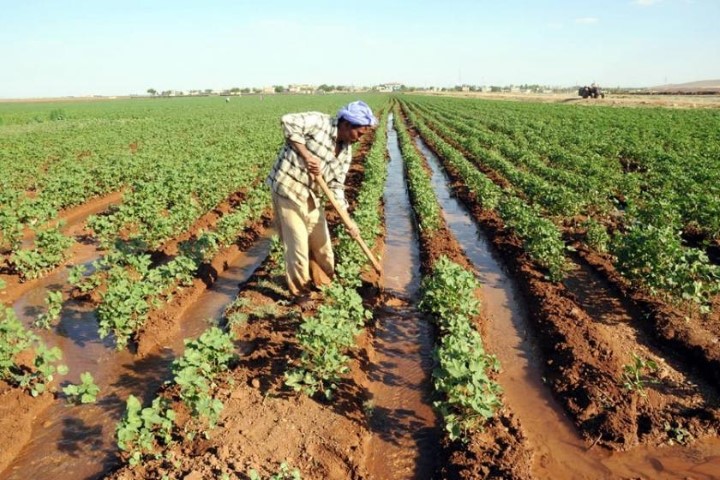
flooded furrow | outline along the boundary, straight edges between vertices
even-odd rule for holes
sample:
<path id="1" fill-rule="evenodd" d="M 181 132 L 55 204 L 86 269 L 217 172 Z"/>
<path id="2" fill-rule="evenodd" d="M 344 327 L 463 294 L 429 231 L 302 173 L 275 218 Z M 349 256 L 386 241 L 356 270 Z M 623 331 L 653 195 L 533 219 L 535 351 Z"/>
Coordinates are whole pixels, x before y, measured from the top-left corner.
<path id="1" fill-rule="evenodd" d="M 439 160 L 421 139 L 417 137 L 416 144 L 428 161 L 433 173 L 432 184 L 442 208 L 446 222 L 476 269 L 482 284 L 483 312 L 490 324 L 487 329 L 488 345 L 500 360 L 502 368 L 499 378 L 508 404 L 519 419 L 535 453 L 533 472 L 537 478 L 548 479 L 650 478 L 657 479 L 716 479 L 720 470 L 719 440 L 713 439 L 697 442 L 690 448 L 676 446 L 657 449 L 641 447 L 628 452 L 609 452 L 598 447 L 590 449 L 576 432 L 573 425 L 542 382 L 542 370 L 538 352 L 540 348 L 531 341 L 532 329 L 527 322 L 528 314 L 518 288 L 492 252 L 490 244 L 467 210 L 449 191 L 449 179 L 440 165 Z"/>
<path id="2" fill-rule="evenodd" d="M 64 355 L 63 362 L 69 366 L 71 372 L 62 381 L 78 382 L 81 372 L 90 371 L 101 390 L 96 405 L 67 406 L 62 398 L 58 399 L 34 421 L 31 440 L 0 476 L 6 480 L 24 479 L 45 480 L 65 478 L 82 479 L 100 478 L 108 469 L 117 464 L 117 449 L 114 436 L 116 425 L 124 413 L 126 399 L 131 393 L 147 403 L 152 399 L 163 382 L 171 378 L 170 364 L 184 350 L 183 339 L 198 336 L 215 320 L 220 319 L 225 308 L 237 295 L 239 283 L 247 280 L 269 254 L 271 232 L 269 228 L 247 252 L 240 252 L 228 262 L 228 267 L 206 291 L 182 314 L 180 334 L 161 350 L 139 358 L 125 350 L 117 352 L 109 339 L 101 340 L 98 335 L 98 326 L 95 312 L 72 300 L 65 303 L 59 323 L 54 331 L 40 333 L 48 345 L 61 347 Z M 67 289 L 67 269 L 62 271 L 43 280 L 41 284 L 18 300 L 14 306 L 16 313 L 28 326 L 43 306 L 47 288 L 55 290 Z"/>
<path id="3" fill-rule="evenodd" d="M 385 307 L 376 312 L 377 324 L 373 346 L 374 353 L 369 373 L 372 416 L 371 424 L 373 435 L 369 443 L 366 464 L 372 478 L 428 479 L 433 477 L 439 463 L 439 446 L 440 434 L 437 417 L 431 406 L 431 380 L 433 335 L 431 325 L 412 304 L 418 293 L 420 281 L 420 262 L 418 240 L 413 224 L 412 214 L 403 171 L 403 161 L 390 116 L 388 130 L 388 146 L 390 160 L 384 196 L 386 231 L 383 265 L 384 286 L 389 299 Z"/>

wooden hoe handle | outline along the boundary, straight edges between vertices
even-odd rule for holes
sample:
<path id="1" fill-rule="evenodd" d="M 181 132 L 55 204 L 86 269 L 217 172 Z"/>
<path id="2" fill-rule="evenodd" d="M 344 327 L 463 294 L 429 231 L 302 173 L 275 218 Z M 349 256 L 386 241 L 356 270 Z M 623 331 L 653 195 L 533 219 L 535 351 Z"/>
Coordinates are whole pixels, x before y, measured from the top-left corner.
<path id="1" fill-rule="evenodd" d="M 330 190 L 321 174 L 314 177 L 329 200 L 333 207 L 339 214 L 344 225 L 346 226 L 352 237 L 360 246 L 364 253 L 371 262 L 376 271 L 380 274 L 382 269 L 380 265 L 362 238 L 358 233 L 353 233 L 351 227 L 353 223 L 344 207 L 340 206 Z"/>

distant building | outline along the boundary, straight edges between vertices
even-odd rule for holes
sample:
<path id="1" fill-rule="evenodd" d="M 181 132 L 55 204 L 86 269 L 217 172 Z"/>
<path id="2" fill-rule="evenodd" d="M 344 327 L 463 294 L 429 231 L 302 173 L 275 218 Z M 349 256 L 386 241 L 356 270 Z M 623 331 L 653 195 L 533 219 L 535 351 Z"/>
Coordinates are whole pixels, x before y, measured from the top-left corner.
<path id="1" fill-rule="evenodd" d="M 395 82 L 391 82 L 389 83 L 381 84 L 374 87 L 377 91 L 382 92 L 386 92 L 386 93 L 398 91 L 402 88 L 403 84 Z"/>
<path id="2" fill-rule="evenodd" d="M 288 93 L 310 94 L 314 93 L 317 89 L 317 87 L 313 85 L 303 84 L 292 84 L 288 86 Z"/>

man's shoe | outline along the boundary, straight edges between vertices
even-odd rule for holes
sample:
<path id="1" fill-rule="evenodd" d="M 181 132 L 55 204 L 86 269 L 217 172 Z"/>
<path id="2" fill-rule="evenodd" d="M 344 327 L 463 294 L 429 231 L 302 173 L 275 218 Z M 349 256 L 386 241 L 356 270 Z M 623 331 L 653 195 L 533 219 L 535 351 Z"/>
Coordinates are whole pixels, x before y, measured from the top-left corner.
<path id="1" fill-rule="evenodd" d="M 307 293 L 294 297 L 293 302 L 296 305 L 303 311 L 311 310 L 315 308 L 317 303 L 316 296 L 311 293 Z"/>

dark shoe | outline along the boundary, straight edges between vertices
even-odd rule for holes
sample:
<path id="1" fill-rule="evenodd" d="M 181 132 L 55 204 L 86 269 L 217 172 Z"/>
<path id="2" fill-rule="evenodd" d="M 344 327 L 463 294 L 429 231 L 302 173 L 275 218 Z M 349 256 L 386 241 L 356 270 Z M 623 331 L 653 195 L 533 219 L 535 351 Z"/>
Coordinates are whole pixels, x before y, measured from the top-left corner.
<path id="1" fill-rule="evenodd" d="M 296 306 L 300 307 L 301 311 L 306 311 L 311 310 L 315 308 L 317 304 L 316 294 L 312 293 L 308 293 L 304 294 L 294 297 L 293 302 Z"/>

